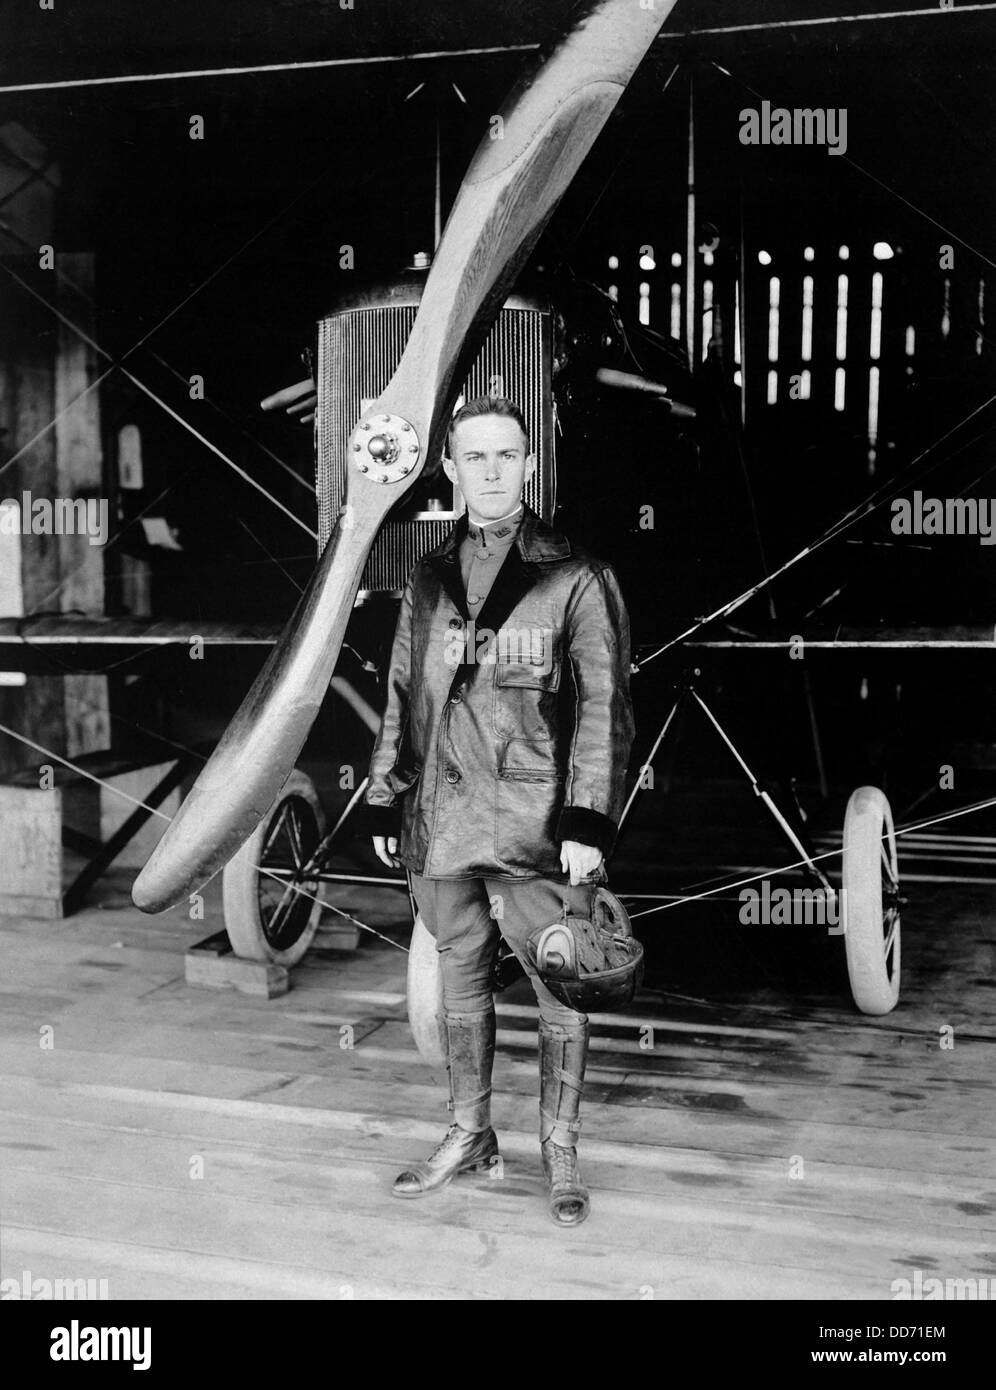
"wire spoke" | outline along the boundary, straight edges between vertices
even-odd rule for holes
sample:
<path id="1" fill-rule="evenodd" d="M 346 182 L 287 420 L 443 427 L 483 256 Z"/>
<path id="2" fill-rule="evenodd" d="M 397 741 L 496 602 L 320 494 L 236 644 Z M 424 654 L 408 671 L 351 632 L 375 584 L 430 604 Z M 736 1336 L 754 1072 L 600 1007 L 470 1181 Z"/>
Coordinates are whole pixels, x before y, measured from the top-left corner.
<path id="1" fill-rule="evenodd" d="M 308 891 L 300 885 L 290 885 L 293 892 L 319 904 L 372 935 L 409 955 L 409 948 L 378 931 L 349 913 Z M 269 870 L 260 864 L 257 870 L 262 875 L 269 876 Z"/>
<path id="2" fill-rule="evenodd" d="M 883 837 L 880 848 L 883 870 L 892 890 L 898 890 L 898 876 L 894 868 L 892 856 L 891 844 Z"/>
<path id="3" fill-rule="evenodd" d="M 291 880 L 285 887 L 275 909 L 263 929 L 268 940 L 273 941 L 277 938 L 284 924 L 283 917 L 289 914 L 290 906 L 294 898 L 295 883 Z"/>
<path id="4" fill-rule="evenodd" d="M 290 802 L 288 798 L 281 803 L 266 836 L 260 857 L 261 862 L 265 861 L 267 855 L 273 847 L 277 837 L 282 829 L 287 815 Z"/>
<path id="5" fill-rule="evenodd" d="M 894 910 L 890 915 L 891 919 L 891 926 L 888 934 L 884 941 L 883 956 L 886 961 L 888 961 L 900 924 L 900 914 Z"/>
<path id="6" fill-rule="evenodd" d="M 290 807 L 287 817 L 287 824 L 288 834 L 291 844 L 295 869 L 300 871 L 304 861 L 304 855 L 301 834 L 301 827 L 296 806 L 288 803 Z"/>

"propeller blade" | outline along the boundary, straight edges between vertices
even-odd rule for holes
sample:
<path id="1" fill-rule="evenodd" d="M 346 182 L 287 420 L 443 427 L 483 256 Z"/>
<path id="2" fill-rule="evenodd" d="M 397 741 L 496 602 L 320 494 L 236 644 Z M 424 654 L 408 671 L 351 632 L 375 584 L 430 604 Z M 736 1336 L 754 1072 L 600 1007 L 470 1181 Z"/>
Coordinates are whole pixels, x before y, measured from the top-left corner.
<path id="1" fill-rule="evenodd" d="M 132 897 L 142 911 L 159 912 L 195 890 L 216 873 L 248 837 L 269 808 L 299 755 L 333 674 L 366 559 L 387 512 L 414 483 L 429 459 L 437 459 L 458 388 L 530 251 L 676 0 L 660 0 L 649 10 L 630 0 L 587 0 L 557 44 L 538 59 L 513 90 L 477 150 L 450 215 L 401 362 L 381 398 L 369 410 L 351 435 L 346 505 L 306 591 L 288 625 L 208 763 L 135 882 Z"/>

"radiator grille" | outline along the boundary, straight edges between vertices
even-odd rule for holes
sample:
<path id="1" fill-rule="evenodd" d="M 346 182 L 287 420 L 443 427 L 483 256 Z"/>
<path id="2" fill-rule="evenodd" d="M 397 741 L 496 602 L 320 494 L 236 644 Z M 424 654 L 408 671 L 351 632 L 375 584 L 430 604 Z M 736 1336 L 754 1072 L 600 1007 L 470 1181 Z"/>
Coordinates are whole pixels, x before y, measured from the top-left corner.
<path id="1" fill-rule="evenodd" d="M 325 546 L 345 494 L 345 462 L 350 432 L 366 406 L 381 394 L 398 364 L 418 309 L 415 302 L 347 308 L 324 318 L 318 325 L 318 405 L 316 417 L 316 478 L 320 548 Z M 555 502 L 552 423 L 550 314 L 546 308 L 514 305 L 504 307 L 461 389 L 465 400 L 495 389 L 518 403 L 526 419 L 538 466 L 525 491 L 526 503 L 549 521 Z M 433 458 L 398 512 L 386 522 L 375 543 L 361 581 L 361 594 L 402 589 L 416 560 L 442 540 L 453 525 L 453 489 Z"/>

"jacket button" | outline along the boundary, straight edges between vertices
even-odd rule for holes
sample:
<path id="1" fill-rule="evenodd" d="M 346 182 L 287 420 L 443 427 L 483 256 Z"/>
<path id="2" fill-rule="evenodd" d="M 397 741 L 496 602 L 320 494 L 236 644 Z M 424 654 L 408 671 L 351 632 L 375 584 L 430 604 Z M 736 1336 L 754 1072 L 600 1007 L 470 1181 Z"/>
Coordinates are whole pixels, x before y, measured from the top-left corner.
<path id="1" fill-rule="evenodd" d="M 460 772 L 454 768 L 447 768 L 444 774 L 445 781 L 450 784 L 456 784 L 460 782 L 461 778 Z"/>
<path id="2" fill-rule="evenodd" d="M 451 618 L 449 621 L 449 627 L 452 629 L 460 629 L 463 625 L 461 618 Z"/>
<path id="3" fill-rule="evenodd" d="M 458 691 L 452 695 L 450 699 L 450 703 L 456 705 L 462 703 L 462 694 Z"/>

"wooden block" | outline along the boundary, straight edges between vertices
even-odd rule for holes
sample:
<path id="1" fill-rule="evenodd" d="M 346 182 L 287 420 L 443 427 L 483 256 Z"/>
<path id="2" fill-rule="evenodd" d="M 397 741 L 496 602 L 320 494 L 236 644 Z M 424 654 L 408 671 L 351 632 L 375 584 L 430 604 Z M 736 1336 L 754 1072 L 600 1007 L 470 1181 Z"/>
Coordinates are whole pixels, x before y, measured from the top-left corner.
<path id="1" fill-rule="evenodd" d="M 325 948 L 343 951 L 355 951 L 358 946 L 361 933 L 360 928 L 341 918 L 326 916 L 320 923 L 316 935 L 315 944 Z"/>
<path id="2" fill-rule="evenodd" d="M 62 919 L 62 897 L 55 898 L 26 895 L 13 895 L 5 891 L 0 893 L 0 915 L 16 918 L 23 917 L 51 920 Z"/>
<path id="3" fill-rule="evenodd" d="M 216 957 L 232 953 L 232 947 L 226 930 L 222 930 L 188 948 L 188 954 L 193 954 Z"/>
<path id="4" fill-rule="evenodd" d="M 185 978 L 188 985 L 219 989 L 234 989 L 242 993 L 270 999 L 287 993 L 290 987 L 288 968 L 270 963 L 247 960 L 236 956 L 232 952 L 225 933 L 220 933 L 189 949 L 185 956 Z M 219 939 L 224 937 L 224 946 Z"/>
<path id="5" fill-rule="evenodd" d="M 0 913 L 17 914 L 27 911 L 47 917 L 61 916 L 62 884 L 62 790 L 55 788 L 44 791 L 37 788 L 0 786 L 0 824 L 4 827 L 0 840 Z M 38 904 L 38 913 L 25 906 L 26 901 Z"/>
<path id="6" fill-rule="evenodd" d="M 0 914 L 56 918 L 63 916 L 62 896 L 78 869 L 68 870 L 63 852 L 62 833 L 64 827 L 96 843 L 106 842 L 135 809 L 134 801 L 116 794 L 116 787 L 139 801 L 168 773 L 171 763 L 152 764 L 108 752 L 81 755 L 77 761 L 107 783 L 102 787 L 60 764 L 53 764 L 53 787 L 43 790 L 38 786 L 39 768 L 29 767 L 9 776 L 0 787 L 0 824 L 5 832 L 0 840 Z M 135 867 L 143 864 L 162 833 L 162 819 L 152 816 L 114 860 L 117 867 Z M 163 813 L 172 816 L 180 806 L 178 788 L 163 802 Z"/>

